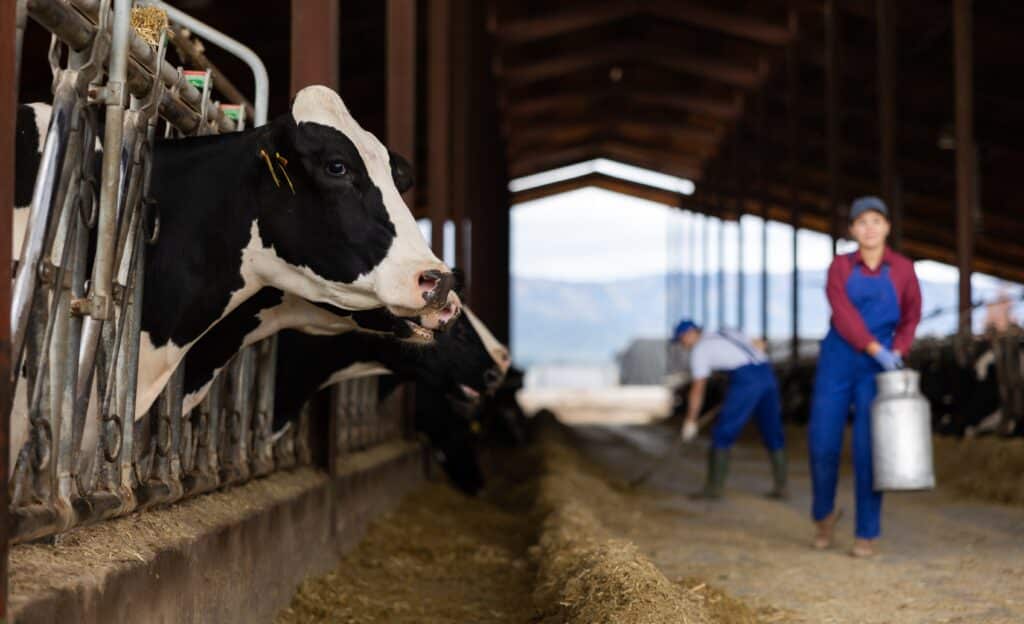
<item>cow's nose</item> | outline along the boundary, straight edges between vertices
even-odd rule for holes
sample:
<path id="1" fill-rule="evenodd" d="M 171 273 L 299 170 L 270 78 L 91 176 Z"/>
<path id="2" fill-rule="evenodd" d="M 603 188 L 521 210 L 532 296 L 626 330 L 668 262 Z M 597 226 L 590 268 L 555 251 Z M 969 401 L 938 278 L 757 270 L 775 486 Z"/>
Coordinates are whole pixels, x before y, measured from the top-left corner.
<path id="1" fill-rule="evenodd" d="M 443 273 L 437 270 L 431 270 L 420 273 L 418 280 L 418 284 L 424 300 L 428 306 L 440 309 L 448 305 L 448 296 L 452 289 L 455 283 L 455 276 L 452 272 Z"/>
<path id="2" fill-rule="evenodd" d="M 496 368 L 493 367 L 486 370 L 484 374 L 485 383 L 488 389 L 492 391 L 504 380 L 504 372 Z"/>
<path id="3" fill-rule="evenodd" d="M 458 296 L 455 292 L 449 292 L 446 303 L 438 308 L 431 308 L 422 312 L 418 318 L 419 324 L 428 329 L 442 331 L 446 330 L 461 313 L 461 303 Z"/>

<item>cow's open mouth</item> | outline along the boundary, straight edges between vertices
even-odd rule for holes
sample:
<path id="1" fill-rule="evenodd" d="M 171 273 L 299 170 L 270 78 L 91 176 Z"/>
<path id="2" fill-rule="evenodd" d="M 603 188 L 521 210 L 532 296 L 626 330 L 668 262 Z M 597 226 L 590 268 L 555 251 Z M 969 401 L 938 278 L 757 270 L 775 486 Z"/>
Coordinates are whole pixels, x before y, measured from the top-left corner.
<path id="1" fill-rule="evenodd" d="M 427 328 L 411 320 L 405 320 L 404 322 L 406 327 L 410 333 L 406 338 L 414 342 L 422 342 L 426 343 L 433 342 L 435 338 L 435 331 Z"/>

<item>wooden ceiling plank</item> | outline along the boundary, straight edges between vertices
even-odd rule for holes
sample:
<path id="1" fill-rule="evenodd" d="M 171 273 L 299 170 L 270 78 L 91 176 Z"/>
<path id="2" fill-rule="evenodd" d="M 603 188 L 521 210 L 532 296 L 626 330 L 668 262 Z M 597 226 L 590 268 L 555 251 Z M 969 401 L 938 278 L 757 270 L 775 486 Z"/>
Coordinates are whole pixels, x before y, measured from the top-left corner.
<path id="1" fill-rule="evenodd" d="M 717 9 L 693 2 L 678 0 L 656 0 L 645 3 L 645 10 L 659 17 L 696 26 L 772 46 L 786 46 L 795 36 L 786 25 L 773 23 L 767 21 Z"/>

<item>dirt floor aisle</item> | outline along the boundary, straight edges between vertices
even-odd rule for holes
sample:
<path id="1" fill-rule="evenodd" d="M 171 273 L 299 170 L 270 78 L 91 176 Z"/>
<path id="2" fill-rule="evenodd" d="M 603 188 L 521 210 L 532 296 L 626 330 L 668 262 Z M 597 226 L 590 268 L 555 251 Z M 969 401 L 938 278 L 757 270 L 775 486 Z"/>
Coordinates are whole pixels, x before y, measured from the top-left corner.
<path id="1" fill-rule="evenodd" d="M 838 546 L 824 554 L 808 547 L 812 530 L 808 516 L 810 488 L 805 456 L 799 454 L 791 463 L 792 500 L 781 504 L 760 496 L 769 487 L 765 452 L 754 445 L 735 449 L 726 501 L 711 504 L 689 500 L 685 494 L 698 488 L 703 477 L 706 443 L 699 443 L 668 459 L 641 487 L 634 513 L 606 519 L 608 526 L 637 545 L 670 578 L 684 576 L 704 578 L 751 605 L 778 608 L 774 621 L 824 623 L 942 623 L 1024 623 L 1024 509 L 990 505 L 957 498 L 943 490 L 925 494 L 888 495 L 884 504 L 882 553 L 873 560 L 853 560 L 846 553 L 852 543 L 853 520 L 852 475 L 842 474 L 838 502 L 847 511 L 838 529 Z M 626 483 L 672 445 L 674 430 L 649 426 L 587 426 L 574 429 L 580 450 L 606 468 L 612 477 Z M 805 441 L 791 439 L 791 445 L 798 449 Z"/>

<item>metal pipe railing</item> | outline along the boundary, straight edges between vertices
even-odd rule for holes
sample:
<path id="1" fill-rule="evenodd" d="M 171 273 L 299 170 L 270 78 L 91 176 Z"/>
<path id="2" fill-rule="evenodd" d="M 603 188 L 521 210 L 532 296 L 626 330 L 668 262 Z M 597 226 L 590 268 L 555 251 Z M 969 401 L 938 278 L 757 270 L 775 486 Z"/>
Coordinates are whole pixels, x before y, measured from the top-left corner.
<path id="1" fill-rule="evenodd" d="M 183 132 L 192 133 L 203 121 L 215 125 L 222 131 L 233 131 L 234 123 L 224 116 L 218 107 L 208 109 L 204 120 L 199 117 L 201 93 L 179 76 L 175 69 L 166 63 L 158 68 L 157 51 L 132 32 L 129 38 L 130 52 L 128 67 L 127 88 L 131 94 L 141 98 L 146 96 L 152 86 L 152 77 L 157 74 L 168 89 L 160 101 L 160 115 Z M 91 45 L 95 38 L 102 0 L 27 0 L 28 15 L 45 28 L 56 35 L 73 50 L 82 50 Z"/>
<path id="2" fill-rule="evenodd" d="M 153 0 L 145 3 L 157 7 L 166 12 L 170 21 L 185 27 L 206 41 L 232 54 L 247 64 L 253 73 L 255 94 L 253 99 L 254 111 L 254 126 L 265 125 L 267 120 L 269 96 L 269 76 L 264 63 L 254 51 L 240 42 L 166 3 L 159 0 Z"/>
<path id="3" fill-rule="evenodd" d="M 201 91 L 186 83 L 180 71 L 164 62 L 166 34 L 154 50 L 126 26 L 131 0 L 98 0 L 26 0 L 27 14 L 55 33 L 50 58 L 54 76 L 54 106 L 29 218 L 28 235 L 13 287 L 12 316 L 16 350 L 26 397 L 10 414 L 27 430 L 13 475 L 12 537 L 21 542 L 234 484 L 285 467 L 311 463 L 309 411 L 282 432 L 272 432 L 277 353 L 275 336 L 241 351 L 214 382 L 204 402 L 190 414 L 182 414 L 184 365 L 178 366 L 153 410 L 135 415 L 147 243 L 159 237 L 159 221 L 148 198 L 157 121 L 162 118 L 179 134 L 200 135 L 233 129 L 210 101 L 211 77 Z M 404 432 L 378 414 L 376 378 L 344 381 L 336 389 L 331 434 L 341 455 L 360 450 Z M 101 178 L 93 179 L 99 107 L 106 107 Z M 257 125 L 266 120 L 266 80 L 257 78 Z M 209 31 L 175 10 L 173 20 L 206 37 Z M 68 47 L 66 67 L 62 66 L 64 44 Z"/>

